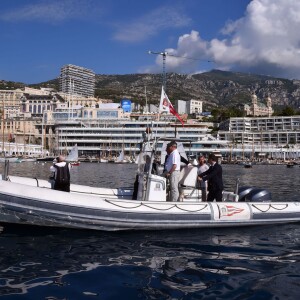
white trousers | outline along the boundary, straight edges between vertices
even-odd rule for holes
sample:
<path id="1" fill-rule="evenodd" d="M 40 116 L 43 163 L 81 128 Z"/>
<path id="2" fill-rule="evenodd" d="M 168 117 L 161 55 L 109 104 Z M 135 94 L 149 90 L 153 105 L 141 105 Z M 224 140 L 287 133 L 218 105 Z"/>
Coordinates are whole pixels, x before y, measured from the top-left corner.
<path id="1" fill-rule="evenodd" d="M 180 171 L 173 171 L 170 176 L 169 178 L 170 182 L 170 201 L 174 201 L 175 202 L 179 200 L 179 186 Z"/>

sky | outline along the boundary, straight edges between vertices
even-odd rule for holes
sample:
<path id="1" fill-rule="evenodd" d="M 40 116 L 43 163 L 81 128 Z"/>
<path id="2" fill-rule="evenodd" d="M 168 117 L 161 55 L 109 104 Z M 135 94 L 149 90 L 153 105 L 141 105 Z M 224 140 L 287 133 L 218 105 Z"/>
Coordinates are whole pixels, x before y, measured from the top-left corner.
<path id="1" fill-rule="evenodd" d="M 300 79 L 300 0 L 114 0 L 0 0 L 0 80 L 8 80 L 28 83 L 38 83 L 59 77 L 60 69 L 64 64 L 72 64 L 91 69 L 97 74 L 162 73 L 162 55 L 147 53 L 151 51 L 166 54 L 166 72 L 174 72 L 182 74 L 194 74 L 216 69 L 260 74 L 291 79 Z"/>

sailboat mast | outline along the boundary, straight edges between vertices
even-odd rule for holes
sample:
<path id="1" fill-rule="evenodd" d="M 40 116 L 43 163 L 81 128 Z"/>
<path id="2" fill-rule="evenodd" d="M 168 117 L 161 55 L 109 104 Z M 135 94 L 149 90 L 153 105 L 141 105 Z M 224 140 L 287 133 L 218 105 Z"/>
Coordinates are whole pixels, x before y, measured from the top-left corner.
<path id="1" fill-rule="evenodd" d="M 71 109 L 71 77 L 69 80 L 69 84 L 68 99 L 68 119 L 70 119 Z"/>
<path id="2" fill-rule="evenodd" d="M 42 139 L 42 157 L 44 157 L 44 112 L 43 110 L 42 121 L 42 137 L 41 135 Z"/>
<path id="3" fill-rule="evenodd" d="M 2 100 L 2 151 L 4 154 L 5 157 L 4 144 L 4 134 L 5 118 L 5 110 L 4 112 L 5 107 L 4 102 L 4 97 Z"/>
<path id="4" fill-rule="evenodd" d="M 26 151 L 25 153 L 26 150 L 26 146 L 25 135 L 25 115 L 23 115 L 23 144 L 24 142 L 23 149 L 23 155 L 26 155 Z"/>
<path id="5" fill-rule="evenodd" d="M 147 96 L 146 85 L 145 88 L 145 113 L 148 113 L 148 107 L 147 100 Z"/>
<path id="6" fill-rule="evenodd" d="M 73 81 L 71 83 L 71 113 L 72 117 L 71 117 L 73 120 L 73 101 L 74 87 L 74 78 Z"/>

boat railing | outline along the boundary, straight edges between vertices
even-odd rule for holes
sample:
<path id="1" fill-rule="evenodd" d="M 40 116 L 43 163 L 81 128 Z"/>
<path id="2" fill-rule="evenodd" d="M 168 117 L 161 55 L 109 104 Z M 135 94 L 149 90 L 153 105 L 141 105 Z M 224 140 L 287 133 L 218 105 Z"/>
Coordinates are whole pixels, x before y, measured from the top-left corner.
<path id="1" fill-rule="evenodd" d="M 6 159 L 5 161 L 4 172 L 3 176 L 4 178 L 2 179 L 7 180 L 9 172 L 9 160 Z"/>

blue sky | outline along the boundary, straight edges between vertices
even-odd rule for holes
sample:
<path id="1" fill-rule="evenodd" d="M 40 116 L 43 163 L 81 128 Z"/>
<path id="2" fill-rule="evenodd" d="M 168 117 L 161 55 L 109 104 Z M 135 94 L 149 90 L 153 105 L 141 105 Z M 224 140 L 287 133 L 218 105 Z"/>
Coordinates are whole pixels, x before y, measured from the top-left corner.
<path id="1" fill-rule="evenodd" d="M 158 73 L 162 71 L 161 56 L 148 54 L 148 50 L 157 51 L 166 51 L 170 54 L 166 63 L 167 72 L 172 72 L 192 74 L 207 71 L 213 68 L 300 79 L 300 37 L 298 33 L 300 26 L 300 1 L 294 0 L 150 0 L 0 0 L 0 58 L 0 79 L 32 83 L 36 83 L 56 78 L 59 74 L 62 65 L 73 64 L 89 68 L 98 74 Z M 177 58 L 171 55 L 194 58 L 192 59 Z M 211 59 L 215 63 L 206 63 Z"/>

